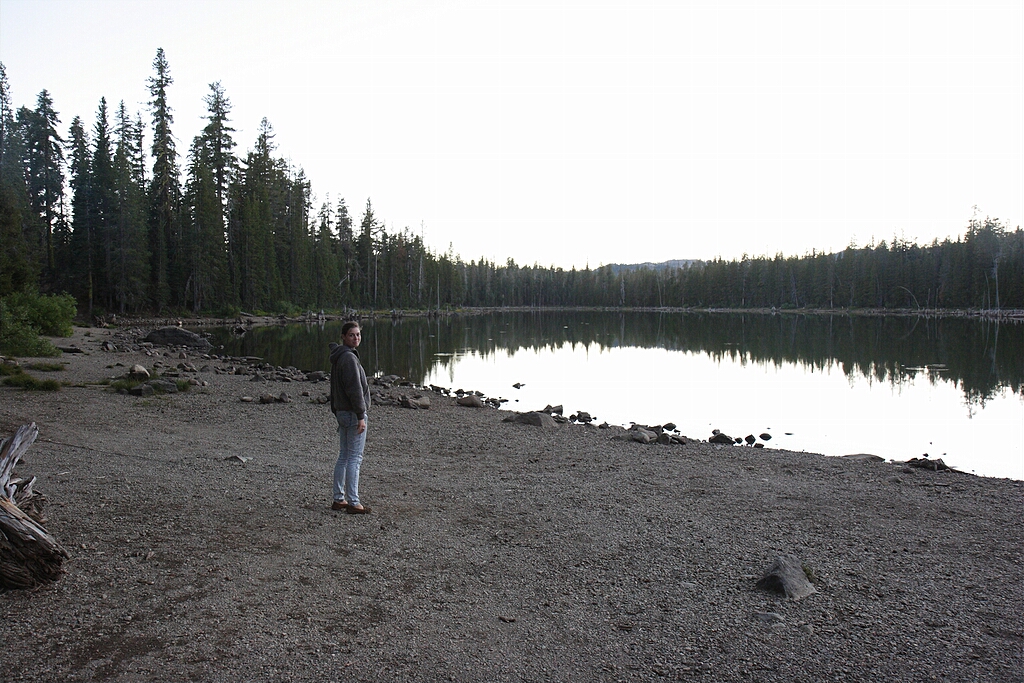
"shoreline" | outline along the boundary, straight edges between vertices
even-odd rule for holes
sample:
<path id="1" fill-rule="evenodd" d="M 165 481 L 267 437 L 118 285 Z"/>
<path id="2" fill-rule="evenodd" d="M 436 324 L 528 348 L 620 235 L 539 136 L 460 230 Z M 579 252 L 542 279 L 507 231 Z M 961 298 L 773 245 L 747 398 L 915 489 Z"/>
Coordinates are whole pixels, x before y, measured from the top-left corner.
<path id="1" fill-rule="evenodd" d="M 41 434 L 17 474 L 37 477 L 50 533 L 72 553 L 64 579 L 38 590 L 2 592 L 10 680 L 212 681 L 447 680 L 471 681 L 836 680 L 1020 680 L 1024 671 L 1023 482 L 924 470 L 773 449 L 721 447 L 703 442 L 664 446 L 613 440 L 607 431 L 578 425 L 544 428 L 502 422 L 508 411 L 466 408 L 431 392 L 429 410 L 374 404 L 360 493 L 374 511 L 364 518 L 331 513 L 329 481 L 337 441 L 328 409 L 313 401 L 327 389 L 323 382 L 256 382 L 196 353 L 160 348 L 147 353 L 100 350 L 116 331 L 78 328 L 71 340 L 86 353 L 65 355 L 66 371 L 46 374 L 81 384 L 52 394 L 0 387 L 0 429 L 6 438 L 18 424 L 36 421 Z M 164 368 L 193 364 L 180 375 L 208 383 L 183 393 L 145 398 L 118 395 L 92 382 L 160 361 Z M 756 580 L 778 554 L 794 554 L 812 573 L 816 593 L 796 602 L 756 588 Z M 287 393 L 290 401 L 242 403 L 242 395 Z"/>
<path id="2" fill-rule="evenodd" d="M 787 315 L 882 317 L 968 318 L 999 322 L 1024 323 L 1024 310 L 940 309 L 827 309 L 787 308 L 786 309 L 681 307 L 460 307 L 446 310 L 375 310 L 367 309 L 319 314 L 312 312 L 298 316 L 241 313 L 231 316 L 202 315 L 198 316 L 137 316 L 110 314 L 96 318 L 101 327 L 113 328 L 175 326 L 198 328 L 215 326 L 230 327 L 237 325 L 260 326 L 365 319 L 400 319 L 406 317 L 442 317 L 507 312 L 545 313 L 550 312 L 612 312 L 635 313 Z"/>

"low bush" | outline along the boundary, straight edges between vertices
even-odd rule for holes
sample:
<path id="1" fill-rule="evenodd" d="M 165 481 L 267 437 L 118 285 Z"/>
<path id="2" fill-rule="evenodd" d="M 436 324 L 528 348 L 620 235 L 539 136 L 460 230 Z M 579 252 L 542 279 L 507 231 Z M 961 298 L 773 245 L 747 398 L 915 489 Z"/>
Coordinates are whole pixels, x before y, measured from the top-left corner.
<path id="1" fill-rule="evenodd" d="M 0 353 L 25 357 L 56 356 L 61 353 L 47 339 L 43 339 L 38 335 L 59 336 L 70 336 L 72 332 L 71 322 L 77 310 L 73 297 L 66 295 L 45 296 L 30 292 L 20 292 L 0 298 Z"/>
<path id="2" fill-rule="evenodd" d="M 57 391 L 61 389 L 61 383 L 55 380 L 40 380 L 25 373 L 22 373 L 5 378 L 2 383 L 7 386 L 18 387 L 28 390 L 53 391 Z"/>
<path id="3" fill-rule="evenodd" d="M 27 365 L 28 369 L 44 372 L 54 372 L 63 371 L 66 367 L 60 363 L 51 363 L 37 362 Z"/>

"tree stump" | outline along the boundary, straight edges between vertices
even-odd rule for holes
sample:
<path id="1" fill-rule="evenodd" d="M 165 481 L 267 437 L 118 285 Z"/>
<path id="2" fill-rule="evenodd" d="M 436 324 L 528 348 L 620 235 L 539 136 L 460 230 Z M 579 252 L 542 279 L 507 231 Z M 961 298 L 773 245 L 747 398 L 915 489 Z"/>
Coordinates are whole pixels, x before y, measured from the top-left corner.
<path id="1" fill-rule="evenodd" d="M 0 443 L 0 588 L 33 588 L 45 583 L 57 580 L 64 572 L 62 565 L 68 554 L 43 527 L 42 505 L 43 497 L 32 489 L 35 479 L 27 481 L 12 478 L 14 467 L 38 436 L 38 428 L 32 423 L 18 428 L 14 435 Z"/>

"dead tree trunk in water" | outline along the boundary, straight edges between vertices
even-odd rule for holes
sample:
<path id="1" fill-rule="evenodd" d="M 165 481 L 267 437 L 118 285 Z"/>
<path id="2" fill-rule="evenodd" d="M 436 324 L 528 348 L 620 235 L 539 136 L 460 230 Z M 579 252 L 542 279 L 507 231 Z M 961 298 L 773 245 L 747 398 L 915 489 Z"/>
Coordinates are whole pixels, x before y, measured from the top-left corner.
<path id="1" fill-rule="evenodd" d="M 35 587 L 44 583 L 57 580 L 64 572 L 62 564 L 69 554 L 48 533 L 43 527 L 45 519 L 42 515 L 42 495 L 31 490 L 36 478 L 27 481 L 11 478 L 14 468 L 38 435 L 38 427 L 34 423 L 19 427 L 14 436 L 0 443 L 0 589 L 13 588 L 22 589 Z"/>

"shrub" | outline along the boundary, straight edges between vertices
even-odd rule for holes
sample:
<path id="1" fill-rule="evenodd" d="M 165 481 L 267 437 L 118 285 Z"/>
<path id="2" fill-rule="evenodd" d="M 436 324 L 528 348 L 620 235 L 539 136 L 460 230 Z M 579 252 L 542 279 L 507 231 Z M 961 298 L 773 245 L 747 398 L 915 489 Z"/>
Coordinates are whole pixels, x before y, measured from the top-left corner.
<path id="1" fill-rule="evenodd" d="M 53 363 L 37 362 L 28 365 L 28 369 L 44 372 L 52 372 L 63 371 L 66 367 L 60 363 Z"/>
<path id="2" fill-rule="evenodd" d="M 5 378 L 3 382 L 5 386 L 21 387 L 26 390 L 33 389 L 37 391 L 60 391 L 60 383 L 55 380 L 38 380 L 34 377 L 24 372 L 18 372 Z M 18 367 L 18 371 L 23 370 Z"/>
<path id="3" fill-rule="evenodd" d="M 74 299 L 68 295 L 42 296 L 32 292 L 20 292 L 0 298 L 0 352 L 16 356 L 56 356 L 61 353 L 48 340 L 39 338 L 41 334 L 52 336 L 70 336 L 72 332 L 71 321 L 77 311 Z"/>

